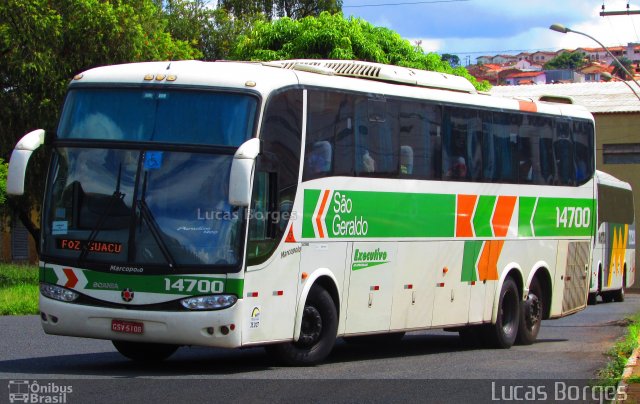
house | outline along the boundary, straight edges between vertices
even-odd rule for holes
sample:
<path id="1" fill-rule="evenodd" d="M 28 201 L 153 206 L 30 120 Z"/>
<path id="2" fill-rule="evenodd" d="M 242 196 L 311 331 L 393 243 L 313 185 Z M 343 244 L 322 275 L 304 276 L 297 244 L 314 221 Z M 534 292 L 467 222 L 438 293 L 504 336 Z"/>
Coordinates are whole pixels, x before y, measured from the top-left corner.
<path id="1" fill-rule="evenodd" d="M 612 81 L 610 82 L 594 82 L 559 84 L 552 84 L 533 86 L 496 86 L 491 89 L 491 95 L 514 97 L 524 97 L 532 99 L 538 99 L 543 95 L 552 95 L 570 97 L 574 103 L 585 107 L 594 115 L 596 127 L 596 168 L 611 174 L 631 184 L 634 190 L 640 190 L 640 136 L 637 131 L 640 126 L 640 100 L 631 89 L 640 93 L 640 87 L 633 81 L 626 82 Z M 640 198 L 635 197 L 635 218 L 640 218 Z M 639 276 L 640 271 L 636 271 L 635 287 L 640 288 Z M 640 257 L 636 249 L 636 262 L 640 262 Z"/>
<path id="2" fill-rule="evenodd" d="M 471 75 L 475 77 L 477 80 L 482 81 L 486 80 L 493 85 L 496 85 L 500 83 L 499 78 L 499 74 L 503 69 L 502 65 L 492 64 L 479 64 L 470 66 L 467 69 Z"/>
<path id="3" fill-rule="evenodd" d="M 539 52 L 532 53 L 530 56 L 529 60 L 534 63 L 541 65 L 543 65 L 552 59 L 553 59 L 558 56 L 556 52 L 549 52 L 537 51 Z"/>
<path id="4" fill-rule="evenodd" d="M 506 83 L 513 86 L 533 84 L 546 84 L 546 74 L 542 71 L 534 71 L 532 72 L 515 72 L 506 76 Z"/>
<path id="5" fill-rule="evenodd" d="M 580 69 L 580 73 L 584 75 L 584 81 L 589 82 L 596 82 L 607 81 L 603 79 L 602 73 L 607 73 L 612 74 L 613 70 L 613 66 L 600 63 L 592 63 L 587 66 Z"/>
<path id="6" fill-rule="evenodd" d="M 544 67 L 540 64 L 534 63 L 527 59 L 522 59 L 517 62 L 513 67 L 520 70 L 527 71 L 542 71 Z"/>

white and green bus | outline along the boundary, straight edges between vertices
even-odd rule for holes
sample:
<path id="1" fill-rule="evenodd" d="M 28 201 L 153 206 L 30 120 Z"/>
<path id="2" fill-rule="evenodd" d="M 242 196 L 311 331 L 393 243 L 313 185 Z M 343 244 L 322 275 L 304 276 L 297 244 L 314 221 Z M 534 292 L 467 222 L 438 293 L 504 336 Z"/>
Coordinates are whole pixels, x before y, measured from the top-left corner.
<path id="1" fill-rule="evenodd" d="M 10 161 L 8 193 L 23 192 L 26 163 L 32 151 L 45 142 L 52 155 L 43 207 L 40 249 L 40 313 L 45 333 L 112 340 L 119 352 L 134 360 L 160 360 L 169 356 L 180 346 L 248 347 L 263 346 L 288 364 L 314 364 L 326 358 L 338 337 L 394 339 L 408 331 L 444 328 L 460 331 L 461 337 L 504 348 L 535 342 L 542 319 L 563 317 L 586 307 L 589 282 L 588 272 L 595 223 L 594 122 L 587 110 L 573 105 L 502 98 L 478 93 L 466 79 L 444 74 L 356 61 L 299 60 L 264 63 L 208 62 L 191 61 L 142 63 L 95 68 L 72 79 L 56 134 L 33 131 L 18 143 Z"/>
<path id="2" fill-rule="evenodd" d="M 629 287 L 634 283 L 635 273 L 635 228 L 633 194 L 630 184 L 602 171 L 596 170 L 597 232 L 594 240 L 593 255 L 590 278 L 590 285 L 588 303 L 594 305 L 599 294 L 604 302 L 620 302 L 624 301 L 625 288 Z"/>

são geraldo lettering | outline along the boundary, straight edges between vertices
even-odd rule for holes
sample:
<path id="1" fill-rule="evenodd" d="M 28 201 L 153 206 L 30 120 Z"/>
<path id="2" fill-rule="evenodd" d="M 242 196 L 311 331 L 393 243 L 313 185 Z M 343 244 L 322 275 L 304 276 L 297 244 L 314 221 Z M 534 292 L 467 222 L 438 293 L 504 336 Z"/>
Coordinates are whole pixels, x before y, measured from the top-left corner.
<path id="1" fill-rule="evenodd" d="M 335 215 L 332 222 L 332 230 L 334 235 L 339 236 L 365 236 L 368 232 L 368 222 L 361 216 L 353 216 L 353 218 L 343 219 L 343 216 L 350 214 L 353 208 L 353 203 L 351 199 L 337 191 L 333 195 L 333 211 Z"/>

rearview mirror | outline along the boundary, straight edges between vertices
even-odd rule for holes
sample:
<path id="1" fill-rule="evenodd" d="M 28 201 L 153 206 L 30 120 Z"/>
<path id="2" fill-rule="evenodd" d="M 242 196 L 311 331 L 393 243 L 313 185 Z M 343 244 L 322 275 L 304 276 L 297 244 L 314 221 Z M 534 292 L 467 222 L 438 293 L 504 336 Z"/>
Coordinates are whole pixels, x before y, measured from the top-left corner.
<path id="1" fill-rule="evenodd" d="M 229 203 L 235 206 L 248 207 L 250 204 L 250 199 L 252 187 L 254 167 L 256 158 L 260 152 L 260 139 L 254 138 L 245 142 L 239 147 L 234 156 L 231 167 L 229 186 Z"/>
<path id="2" fill-rule="evenodd" d="M 13 149 L 9 163 L 8 173 L 6 187 L 7 194 L 12 195 L 24 195 L 24 187 L 27 164 L 32 154 L 38 147 L 44 143 L 45 133 L 44 129 L 37 129 L 23 136 Z"/>

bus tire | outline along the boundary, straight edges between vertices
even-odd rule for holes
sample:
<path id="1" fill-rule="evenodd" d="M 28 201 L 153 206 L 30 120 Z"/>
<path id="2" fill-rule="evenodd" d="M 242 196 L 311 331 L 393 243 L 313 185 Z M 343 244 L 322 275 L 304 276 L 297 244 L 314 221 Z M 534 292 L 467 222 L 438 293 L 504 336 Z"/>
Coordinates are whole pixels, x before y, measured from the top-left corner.
<path id="1" fill-rule="evenodd" d="M 593 292 L 595 293 L 589 293 L 588 296 L 587 304 L 590 305 L 596 305 L 597 303 L 597 293 Z"/>
<path id="2" fill-rule="evenodd" d="M 311 289 L 305 303 L 301 326 L 300 336 L 298 340 L 279 344 L 269 345 L 265 347 L 268 353 L 284 364 L 296 366 L 307 366 L 317 364 L 328 356 L 334 346 L 336 340 L 338 324 L 338 316 L 336 307 L 330 295 L 323 287 L 314 285 Z"/>
<path id="3" fill-rule="evenodd" d="M 509 276 L 504 282 L 500 292 L 498 304 L 498 312 L 495 324 L 488 324 L 484 326 L 484 337 L 488 345 L 492 347 L 506 349 L 511 347 L 514 343 L 518 334 L 519 322 L 521 316 L 520 311 L 520 299 L 517 286 L 514 280 Z"/>
<path id="4" fill-rule="evenodd" d="M 113 340 L 112 342 L 115 348 L 124 356 L 132 360 L 139 362 L 158 362 L 166 359 L 176 352 L 179 346 L 178 345 L 155 343 L 148 343 L 127 341 Z"/>
<path id="5" fill-rule="evenodd" d="M 623 274 L 622 284 L 620 289 L 615 291 L 611 292 L 612 299 L 616 302 L 624 302 L 625 296 L 625 289 L 626 271 L 624 271 Z"/>
<path id="6" fill-rule="evenodd" d="M 539 332 L 544 311 L 542 290 L 538 281 L 535 277 L 530 284 L 529 291 L 527 298 L 523 303 L 522 301 L 520 310 L 521 314 L 519 321 L 518 331 L 516 341 L 519 345 L 530 345 L 534 343 Z"/>

